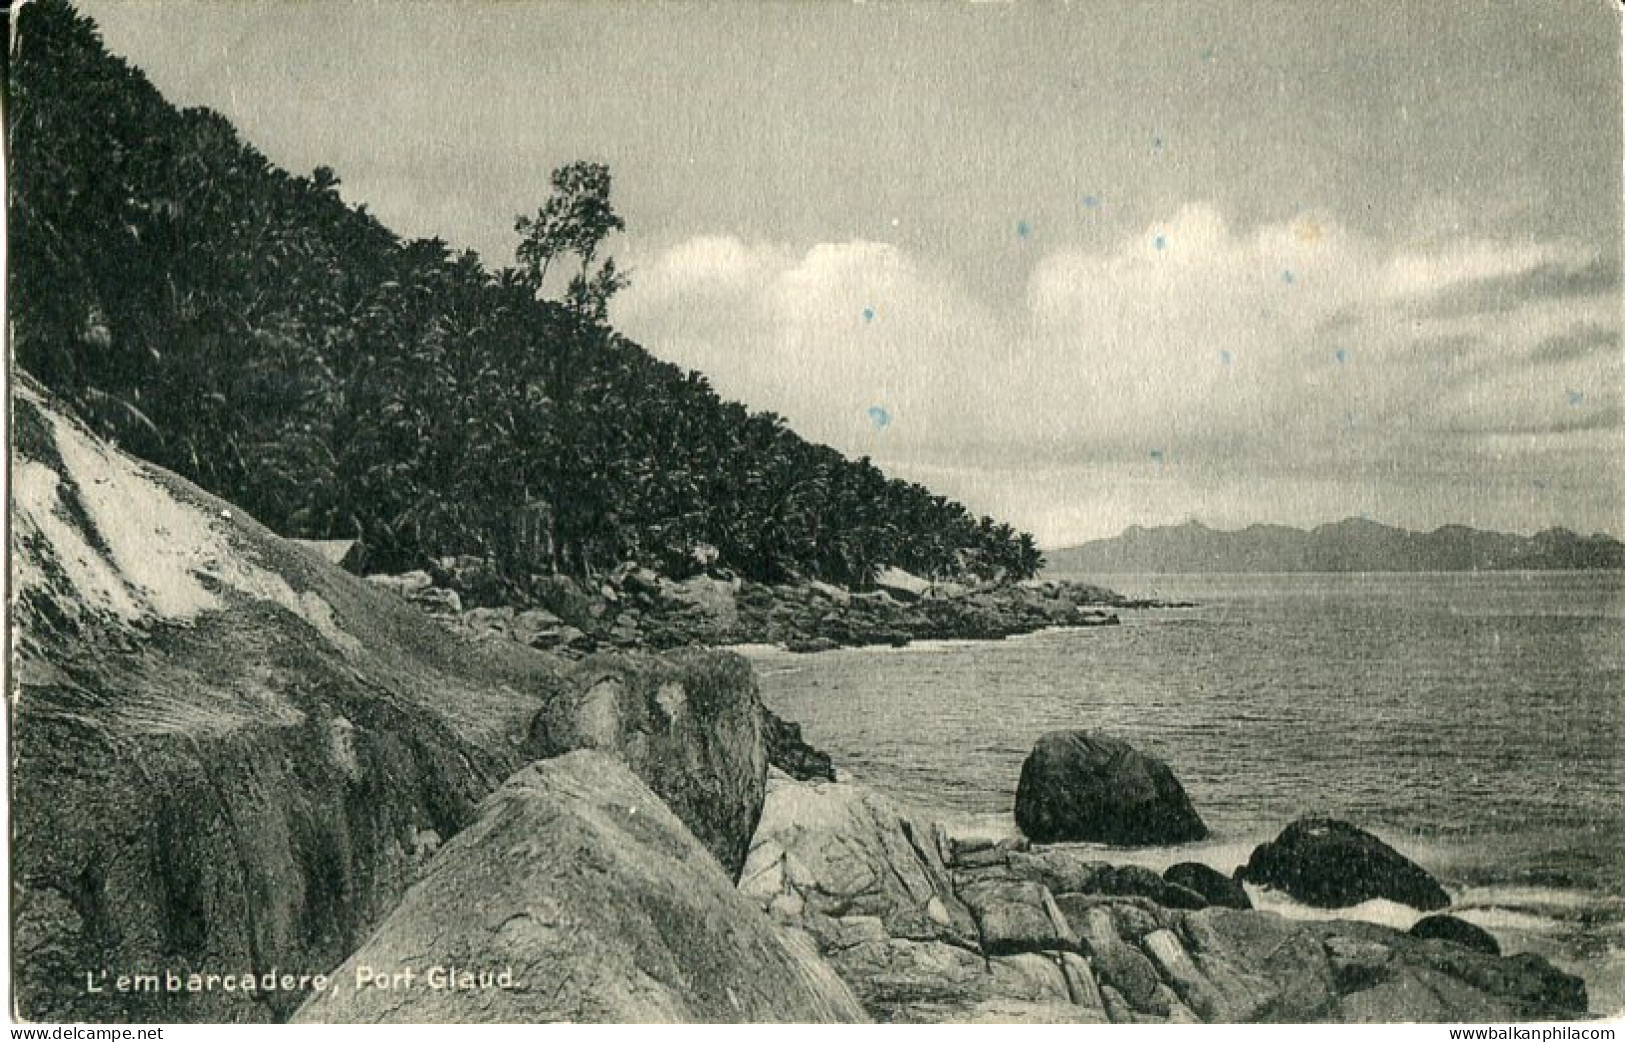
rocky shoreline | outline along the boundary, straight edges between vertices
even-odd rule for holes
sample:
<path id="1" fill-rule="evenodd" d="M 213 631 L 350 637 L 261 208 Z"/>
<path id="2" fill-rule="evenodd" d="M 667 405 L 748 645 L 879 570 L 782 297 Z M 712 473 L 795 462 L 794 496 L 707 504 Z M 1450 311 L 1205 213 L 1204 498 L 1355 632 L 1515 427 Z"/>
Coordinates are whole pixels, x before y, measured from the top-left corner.
<path id="1" fill-rule="evenodd" d="M 522 590 L 500 582 L 484 563 L 474 558 L 447 558 L 430 569 L 395 575 L 369 575 L 368 581 L 401 595 L 451 628 L 478 640 L 511 640 L 573 659 L 603 649 L 668 649 L 681 647 L 774 644 L 795 652 L 817 652 L 841 647 L 898 646 L 926 639 L 1000 639 L 1048 628 L 1116 625 L 1120 610 L 1193 606 L 1188 603 L 1131 599 L 1094 584 L 1054 580 L 969 584 L 928 581 L 891 568 L 867 588 L 854 590 L 814 580 L 775 584 L 705 574 L 676 581 L 634 564 L 624 565 L 597 580 L 585 581 L 563 576 L 536 576 Z"/>
<path id="2" fill-rule="evenodd" d="M 516 625 L 472 624 L 451 587 L 409 581 L 408 600 L 445 602 L 435 620 L 377 582 L 362 581 L 171 474 L 123 455 L 25 381 L 14 399 L 13 987 L 18 1018 L 46 1022 L 843 1022 L 861 1020 L 1139 1022 L 1308 1020 L 1497 1022 L 1584 1016 L 1585 986 L 1534 955 L 1501 956 L 1465 923 L 1442 918 L 1410 935 L 1355 922 L 1301 922 L 1246 908 L 1246 886 L 1269 885 L 1328 903 L 1372 893 L 1438 905 L 1438 896 L 1373 836 L 1312 822 L 1259 849 L 1240 880 L 1190 862 L 1162 873 L 1112 863 L 1102 847 L 975 839 L 903 813 L 878 793 L 832 777 L 832 762 L 764 708 L 748 662 L 726 652 L 634 650 L 684 633 L 795 640 L 809 623 L 821 633 L 926 633 L 968 613 L 994 630 L 1078 617 L 1102 596 L 1053 585 L 876 596 L 865 591 L 760 592 L 733 580 L 652 580 L 629 569 L 607 592 L 557 586 L 553 602 L 628 649 L 547 654 Z M 1033 771 L 1027 803 L 1070 839 L 1184 795 L 1165 765 L 1095 739 L 1039 742 L 1059 768 Z M 296 981 L 276 989 L 165 988 L 162 981 Z M 1173 831 L 1201 824 L 1192 811 L 1152 816 Z M 1326 877 L 1324 850 L 1351 867 L 1352 883 Z"/>
<path id="3" fill-rule="evenodd" d="M 739 888 L 786 928 L 806 934 L 877 1020 L 904 1022 L 1146 1023 L 1489 1022 L 1583 1017 L 1587 1009 L 1584 983 L 1534 955 L 1500 956 L 1471 925 L 1445 915 L 1426 918 L 1409 933 L 1354 920 L 1298 920 L 1209 900 L 1172 879 L 1201 874 L 1177 865 L 1161 875 L 1141 867 L 1112 865 L 1101 847 L 960 836 L 902 812 L 881 795 L 851 782 L 799 782 L 775 770 Z"/>

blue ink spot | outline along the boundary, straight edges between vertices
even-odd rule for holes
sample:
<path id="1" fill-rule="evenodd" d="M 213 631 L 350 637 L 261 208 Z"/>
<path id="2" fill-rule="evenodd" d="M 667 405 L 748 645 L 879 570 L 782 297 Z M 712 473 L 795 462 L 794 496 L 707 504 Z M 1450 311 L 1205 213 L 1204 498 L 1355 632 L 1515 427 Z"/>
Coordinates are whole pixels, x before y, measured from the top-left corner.
<path id="1" fill-rule="evenodd" d="M 1339 365 L 1344 365 L 1349 361 L 1350 357 L 1349 351 L 1345 349 L 1338 349 L 1335 354 L 1335 359 Z"/>
<path id="2" fill-rule="evenodd" d="M 1585 392 L 1582 390 L 1571 390 L 1567 390 L 1567 395 L 1568 401 L 1571 406 L 1578 406 L 1583 404 L 1585 400 Z"/>
<path id="3" fill-rule="evenodd" d="M 1233 353 L 1228 349 L 1221 349 L 1219 353 L 1221 364 L 1226 366 L 1230 365 L 1233 359 Z"/>
<path id="4" fill-rule="evenodd" d="M 1155 135 L 1152 137 L 1151 146 L 1154 151 L 1160 151 L 1163 147 L 1164 141 L 1161 135 Z"/>
<path id="5" fill-rule="evenodd" d="M 1154 248 L 1159 251 L 1165 249 L 1167 242 L 1165 235 L 1157 235 L 1153 241 Z"/>
<path id="6" fill-rule="evenodd" d="M 1017 232 L 1018 236 L 1024 239 L 1030 236 L 1031 229 L 1027 221 L 1023 220 L 1017 224 Z"/>
<path id="7" fill-rule="evenodd" d="M 1297 280 L 1295 273 L 1292 270 L 1288 269 L 1283 271 L 1282 276 L 1283 283 L 1289 285 L 1295 284 Z"/>
<path id="8" fill-rule="evenodd" d="M 1201 60 L 1205 63 L 1211 63 L 1215 58 L 1215 50 L 1212 48 L 1207 48 L 1201 52 Z"/>
<path id="9" fill-rule="evenodd" d="M 890 423 L 892 418 L 888 411 L 882 407 L 878 406 L 872 406 L 867 410 L 867 414 L 877 429 L 885 429 Z"/>
<path id="10" fill-rule="evenodd" d="M 1086 195 L 1082 201 L 1084 206 L 1089 209 L 1096 209 L 1101 206 L 1102 201 L 1099 197 L 1092 195 Z"/>
<path id="11" fill-rule="evenodd" d="M 876 318 L 876 313 L 873 308 L 865 308 L 862 313 L 862 317 L 865 322 L 871 322 Z"/>
<path id="12" fill-rule="evenodd" d="M 1160 464 L 1164 462 L 1165 458 L 1164 450 L 1160 449 L 1152 449 L 1149 454 L 1152 461 Z"/>
<path id="13" fill-rule="evenodd" d="M 1537 490 L 1543 490 L 1548 486 L 1545 480 L 1536 478 L 1532 482 L 1533 487 Z"/>

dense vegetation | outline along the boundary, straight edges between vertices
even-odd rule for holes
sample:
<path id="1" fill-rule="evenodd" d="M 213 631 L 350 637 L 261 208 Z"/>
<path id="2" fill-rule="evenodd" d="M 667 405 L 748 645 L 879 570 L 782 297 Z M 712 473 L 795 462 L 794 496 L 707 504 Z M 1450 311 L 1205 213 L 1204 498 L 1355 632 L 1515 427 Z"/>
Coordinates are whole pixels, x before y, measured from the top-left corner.
<path id="1" fill-rule="evenodd" d="M 274 166 L 210 109 L 173 109 L 139 71 L 105 51 L 93 24 L 60 0 L 39 0 L 23 9 L 11 72 L 11 290 L 15 358 L 126 449 L 176 470 L 292 537 L 363 539 L 376 567 L 402 567 L 447 554 L 477 554 L 514 578 L 540 572 L 586 573 L 632 558 L 680 575 L 707 560 L 764 581 L 804 575 L 857 584 L 888 563 L 933 576 L 1030 576 L 1042 561 L 1030 537 L 828 448 L 803 442 L 777 416 L 718 399 L 702 375 L 661 362 L 608 327 L 603 304 L 625 281 L 600 248 L 621 223 L 609 200 L 609 171 L 584 163 L 556 170 L 542 209 L 517 225 L 524 240 L 514 266 L 493 271 L 439 240 L 402 241 L 364 210 L 342 202 L 333 170 L 298 177 Z M 548 264 L 579 268 L 557 299 L 548 299 Z"/>

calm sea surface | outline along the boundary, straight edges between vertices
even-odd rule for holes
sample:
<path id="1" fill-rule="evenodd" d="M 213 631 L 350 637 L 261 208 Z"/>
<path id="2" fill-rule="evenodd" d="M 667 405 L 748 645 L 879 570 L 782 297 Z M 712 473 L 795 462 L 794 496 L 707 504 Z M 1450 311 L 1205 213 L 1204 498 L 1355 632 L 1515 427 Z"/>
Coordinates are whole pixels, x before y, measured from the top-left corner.
<path id="1" fill-rule="evenodd" d="M 1597 1009 L 1625 1006 L 1625 573 L 1113 576 L 1103 580 L 1125 594 L 1197 601 L 1199 608 L 1124 612 L 1121 627 L 1050 631 L 997 643 L 943 642 L 898 649 L 853 649 L 808 656 L 752 651 L 767 703 L 792 720 L 848 774 L 935 815 L 1007 831 L 1021 762 L 1040 733 L 1057 728 L 1087 728 L 1122 737 L 1168 761 L 1216 836 L 1195 848 L 1141 854 L 1148 863 L 1194 857 L 1227 871 L 1296 816 L 1327 812 L 1371 829 L 1421 862 L 1453 890 L 1465 915 L 1493 928 L 1511 950 L 1535 949 L 1586 973 Z"/>

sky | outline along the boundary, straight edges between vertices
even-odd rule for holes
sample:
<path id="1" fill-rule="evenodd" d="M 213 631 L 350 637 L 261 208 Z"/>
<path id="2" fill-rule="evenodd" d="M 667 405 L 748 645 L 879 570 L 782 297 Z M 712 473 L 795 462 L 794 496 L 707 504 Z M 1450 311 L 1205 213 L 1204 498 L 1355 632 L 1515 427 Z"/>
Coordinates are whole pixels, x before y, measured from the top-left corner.
<path id="1" fill-rule="evenodd" d="M 609 247 L 633 280 L 612 306 L 611 321 L 658 356 L 706 372 L 720 393 L 784 415 L 798 431 L 1032 531 L 1049 547 L 1110 535 L 1131 524 L 1310 525 L 1358 515 L 1422 530 L 1450 522 L 1528 533 L 1553 525 L 1625 535 L 1625 356 L 1622 351 L 1622 90 L 1619 16 L 1612 2 L 1236 2 L 648 4 L 82 0 L 110 48 L 140 67 L 174 103 L 217 108 L 272 160 L 298 173 L 333 166 L 344 194 L 405 236 L 438 236 L 497 265 L 512 262 L 515 218 L 545 201 L 551 169 L 579 158 L 609 163 L 626 229 Z"/>

